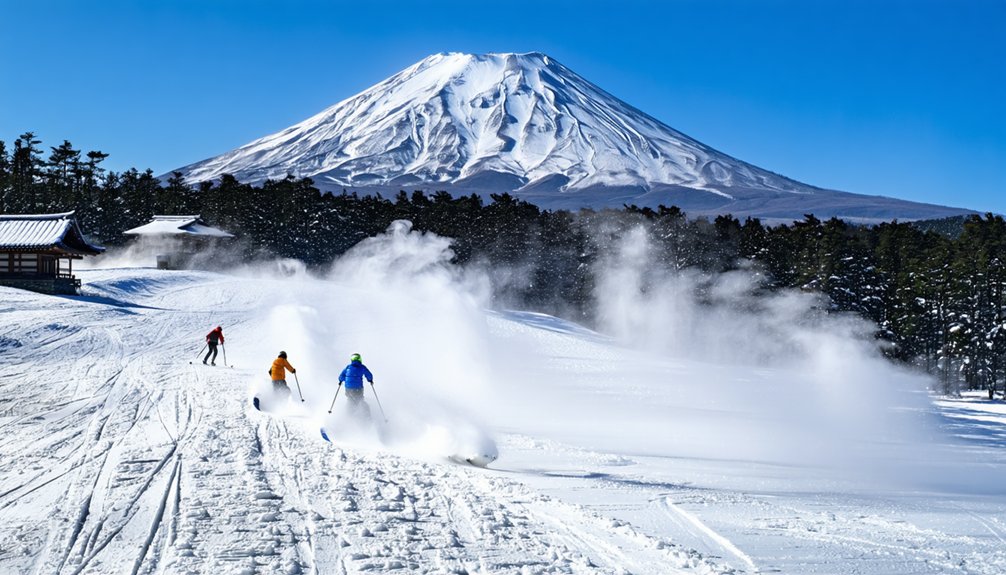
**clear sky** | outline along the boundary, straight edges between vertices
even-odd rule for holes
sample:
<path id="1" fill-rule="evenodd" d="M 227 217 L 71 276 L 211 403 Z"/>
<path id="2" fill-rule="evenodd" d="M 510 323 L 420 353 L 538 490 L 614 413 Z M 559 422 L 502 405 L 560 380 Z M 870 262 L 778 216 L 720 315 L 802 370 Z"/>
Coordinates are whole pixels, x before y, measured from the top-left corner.
<path id="1" fill-rule="evenodd" d="M 1006 0 L 620 0 L 615 2 L 547 0 L 437 2 L 305 0 L 150 0 L 146 1 L 6 0 L 0 2 L 0 138 L 9 144 L 24 131 L 34 131 L 48 147 L 69 139 L 78 149 L 110 152 L 107 168 L 151 168 L 158 174 L 226 151 L 300 121 L 435 52 L 545 52 L 615 96 L 708 145 L 753 164 L 816 186 L 1006 213 Z"/>

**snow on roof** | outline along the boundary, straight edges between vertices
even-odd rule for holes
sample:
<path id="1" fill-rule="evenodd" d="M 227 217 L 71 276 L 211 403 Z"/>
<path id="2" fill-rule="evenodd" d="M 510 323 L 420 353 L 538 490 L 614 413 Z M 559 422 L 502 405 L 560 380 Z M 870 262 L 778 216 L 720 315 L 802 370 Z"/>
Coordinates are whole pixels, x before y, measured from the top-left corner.
<path id="1" fill-rule="evenodd" d="M 96 255 L 104 251 L 102 247 L 89 243 L 84 237 L 74 217 L 74 212 L 52 214 L 14 215 L 0 214 L 0 250 L 12 251 L 21 250 L 30 251 L 52 249 L 79 255 Z"/>
<path id="2" fill-rule="evenodd" d="M 209 226 L 202 222 L 199 215 L 155 215 L 152 221 L 147 224 L 125 231 L 124 234 L 131 235 L 179 235 L 209 237 L 230 238 L 235 237 L 231 234 L 218 228 Z"/>

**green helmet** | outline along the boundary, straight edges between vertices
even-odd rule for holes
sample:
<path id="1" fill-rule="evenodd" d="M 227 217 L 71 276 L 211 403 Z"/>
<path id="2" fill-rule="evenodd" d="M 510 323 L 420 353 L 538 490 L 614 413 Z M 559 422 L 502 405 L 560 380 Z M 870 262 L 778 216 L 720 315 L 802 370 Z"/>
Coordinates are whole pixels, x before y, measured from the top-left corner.
<path id="1" fill-rule="evenodd" d="M 351 362 L 357 362 L 361 361 L 361 355 L 357 353 L 353 353 L 350 358 Z"/>

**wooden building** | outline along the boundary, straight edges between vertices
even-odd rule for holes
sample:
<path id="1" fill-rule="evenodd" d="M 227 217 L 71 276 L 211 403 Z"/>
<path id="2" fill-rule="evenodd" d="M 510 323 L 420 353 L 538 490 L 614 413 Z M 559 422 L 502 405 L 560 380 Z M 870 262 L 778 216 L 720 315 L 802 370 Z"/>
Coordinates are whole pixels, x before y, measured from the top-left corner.
<path id="1" fill-rule="evenodd" d="M 35 215 L 0 215 L 0 286 L 14 287 L 52 294 L 77 294 L 81 283 L 73 274 L 72 267 L 73 260 L 102 253 L 104 248 L 92 244 L 86 240 L 77 223 L 73 212 L 66 213 Z"/>
<path id="2" fill-rule="evenodd" d="M 201 253 L 209 252 L 216 247 L 218 242 L 233 239 L 233 234 L 209 225 L 202 221 L 199 215 L 155 215 L 152 221 L 142 226 L 125 231 L 124 234 L 147 241 L 156 251 L 156 264 L 159 269 L 183 269 L 199 262 L 197 256 Z"/>

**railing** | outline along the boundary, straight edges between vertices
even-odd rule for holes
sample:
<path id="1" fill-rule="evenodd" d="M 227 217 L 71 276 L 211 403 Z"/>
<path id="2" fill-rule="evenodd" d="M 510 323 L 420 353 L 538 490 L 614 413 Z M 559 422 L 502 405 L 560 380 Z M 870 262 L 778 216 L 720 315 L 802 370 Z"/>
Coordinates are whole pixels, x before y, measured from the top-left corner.
<path id="1" fill-rule="evenodd" d="M 66 274 L 61 274 L 65 277 L 56 277 L 53 273 L 48 275 L 21 273 L 0 273 L 0 286 L 12 287 L 30 290 L 48 294 L 54 294 L 77 295 L 81 286 L 81 280 L 71 277 L 66 277 Z"/>
<path id="2" fill-rule="evenodd" d="M 65 279 L 72 280 L 76 279 L 73 274 L 66 272 L 51 272 L 47 273 L 39 272 L 29 272 L 21 271 L 9 272 L 0 270 L 0 277 L 10 279 Z"/>

